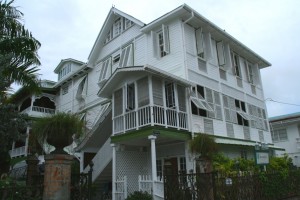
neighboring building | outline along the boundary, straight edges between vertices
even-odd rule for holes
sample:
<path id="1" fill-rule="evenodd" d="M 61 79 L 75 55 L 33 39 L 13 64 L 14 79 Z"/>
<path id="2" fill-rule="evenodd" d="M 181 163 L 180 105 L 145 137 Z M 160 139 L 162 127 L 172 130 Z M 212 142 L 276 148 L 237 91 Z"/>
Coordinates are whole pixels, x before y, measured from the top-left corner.
<path id="1" fill-rule="evenodd" d="M 286 115 L 278 116 L 269 118 L 270 126 L 272 137 L 273 143 L 285 149 L 287 151 L 283 152 L 281 151 L 276 153 L 277 156 L 282 156 L 286 153 L 287 153 L 289 157 L 293 159 L 293 164 L 298 167 L 300 167 L 300 113 L 298 112 L 299 113 L 294 113 Z"/>
<path id="2" fill-rule="evenodd" d="M 29 89 L 23 88 L 19 89 L 12 97 L 12 102 L 16 104 L 19 112 L 28 114 L 29 117 L 33 119 L 54 114 L 56 109 L 56 105 L 55 101 L 56 95 L 56 91 L 53 87 L 55 84 L 55 82 L 47 80 L 41 80 L 40 83 L 42 93 L 37 95 L 32 93 Z M 24 129 L 24 136 L 18 141 L 13 142 L 12 147 L 10 151 L 10 155 L 13 159 L 15 157 L 26 156 L 30 153 L 30 149 L 28 143 L 29 141 L 30 127 L 29 125 L 25 131 Z"/>
<path id="3" fill-rule="evenodd" d="M 164 195 L 163 183 L 161 177 L 167 167 L 174 172 L 195 170 L 195 156 L 189 152 L 188 142 L 199 133 L 213 134 L 222 152 L 232 158 L 239 157 L 254 159 L 254 146 L 259 143 L 266 143 L 271 155 L 276 148 L 272 143 L 262 85 L 260 70 L 270 66 L 271 64 L 188 6 L 184 4 L 150 23 L 146 24 L 113 7 L 110 11 L 91 50 L 87 64 L 71 59 L 62 60 L 54 72 L 58 74 L 58 81 L 53 87 L 57 92 L 55 99 L 56 111 L 78 113 L 86 121 L 88 133 L 76 149 L 80 153 L 81 171 L 89 171 L 88 165 L 92 160 L 94 164 L 93 179 L 100 187 L 97 191 L 102 194 L 112 192 L 114 199 L 123 199 L 130 193 L 139 190 L 154 192 L 155 200 Z"/>

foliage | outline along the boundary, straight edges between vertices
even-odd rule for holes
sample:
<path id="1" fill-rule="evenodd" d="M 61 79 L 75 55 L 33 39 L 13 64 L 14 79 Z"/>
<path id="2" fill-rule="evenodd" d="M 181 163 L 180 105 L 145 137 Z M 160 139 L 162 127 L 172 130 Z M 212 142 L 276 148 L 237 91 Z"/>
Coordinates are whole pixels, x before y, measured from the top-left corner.
<path id="1" fill-rule="evenodd" d="M 292 166 L 293 166 L 292 160 L 287 154 L 282 157 L 271 157 L 270 160 L 269 164 L 267 166 L 267 170 L 270 171 L 280 171 L 282 173 L 287 173 Z"/>
<path id="2" fill-rule="evenodd" d="M 126 199 L 127 200 L 152 200 L 152 196 L 148 193 L 147 192 L 135 191 L 135 192 L 129 195 Z"/>
<path id="3" fill-rule="evenodd" d="M 26 118 L 27 120 L 27 115 L 22 114 L 18 113 L 15 109 L 16 108 L 14 105 L 10 104 L 3 104 L 5 105 L 0 105 L 0 122 L 1 120 L 0 127 L 0 147 L 1 151 L 8 151 L 8 149 L 14 140 L 17 140 L 21 138 L 21 136 L 19 133 L 25 130 L 26 130 L 27 125 Z"/>
<path id="4" fill-rule="evenodd" d="M 8 177 L 2 177 L 0 181 L 0 198 L 3 199 L 5 198 L 7 200 L 40 200 L 43 198 L 39 196 L 41 195 L 34 195 L 36 191 L 40 189 L 35 187 L 25 185 L 25 182 L 19 182 L 12 179 Z M 31 192 L 34 191 L 33 193 Z"/>
<path id="5" fill-rule="evenodd" d="M 46 144 L 44 143 L 50 138 L 56 141 L 69 140 L 67 141 L 70 145 L 72 143 L 73 139 L 72 137 L 74 136 L 74 138 L 78 138 L 83 134 L 84 122 L 80 120 L 78 116 L 70 113 L 56 113 L 56 114 L 49 116 L 37 119 L 34 123 L 33 121 L 32 129 L 32 133 L 37 140 L 42 144 Z"/>
<path id="6" fill-rule="evenodd" d="M 24 26 L 22 22 L 23 13 L 11 4 L 15 1 L 13 0 L 8 2 L 6 1 L 0 1 L 0 67 L 0 76 L 2 83 L 0 86 L 1 93 L 10 86 L 14 82 L 15 82 L 24 86 L 30 86 L 34 90 L 38 91 L 38 78 L 37 73 L 38 69 L 37 67 L 40 63 L 37 52 L 40 46 L 40 44 Z"/>
<path id="7" fill-rule="evenodd" d="M 199 133 L 201 134 L 197 134 L 197 136 L 192 139 L 189 144 L 191 153 L 200 154 L 201 157 L 212 158 L 215 153 L 217 153 L 218 149 L 217 144 L 212 136 L 208 135 L 209 134 Z"/>

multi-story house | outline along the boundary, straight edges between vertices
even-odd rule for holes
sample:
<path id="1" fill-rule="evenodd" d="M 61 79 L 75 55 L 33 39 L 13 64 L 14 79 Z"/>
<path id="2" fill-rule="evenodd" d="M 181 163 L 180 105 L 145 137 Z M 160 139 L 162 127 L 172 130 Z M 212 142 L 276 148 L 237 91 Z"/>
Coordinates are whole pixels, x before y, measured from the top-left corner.
<path id="1" fill-rule="evenodd" d="M 271 154 L 276 147 L 272 143 L 264 98 L 260 70 L 270 66 L 271 64 L 220 28 L 185 4 L 147 24 L 113 7 L 110 11 L 91 50 L 87 63 L 69 59 L 63 60 L 54 71 L 58 74 L 58 81 L 53 87 L 57 91 L 55 105 L 57 111 L 77 113 L 86 121 L 88 132 L 76 149 L 80 153 L 81 171 L 88 171 L 90 161 L 94 162 L 93 179 L 105 193 L 111 189 L 113 199 L 124 199 L 128 194 L 138 190 L 145 190 L 153 194 L 156 199 L 163 199 L 163 183 L 161 179 L 165 169 L 178 173 L 178 171 L 195 171 L 195 156 L 189 152 L 189 141 L 199 133 L 212 134 L 219 145 L 221 152 L 230 157 L 239 157 L 254 159 L 254 148 L 257 143 L 266 143 Z"/>
<path id="2" fill-rule="evenodd" d="M 271 133 L 273 143 L 285 149 L 285 152 L 279 151 L 281 152 L 276 152 L 277 156 L 282 156 L 286 153 L 293 160 L 293 164 L 298 167 L 300 167 L 300 113 L 293 113 L 291 114 L 273 117 L 269 118 Z"/>
<path id="3" fill-rule="evenodd" d="M 19 89 L 12 97 L 12 102 L 16 104 L 17 108 L 20 113 L 28 114 L 29 117 L 33 119 L 54 114 L 56 109 L 56 90 L 52 88 L 55 84 L 55 82 L 47 80 L 40 81 L 41 93 L 39 94 L 33 94 L 29 89 L 23 88 Z M 31 153 L 29 143 L 30 127 L 29 125 L 23 133 L 24 137 L 21 137 L 20 140 L 13 142 L 12 147 L 10 154 L 11 158 L 23 156 L 27 156 L 28 153 Z"/>

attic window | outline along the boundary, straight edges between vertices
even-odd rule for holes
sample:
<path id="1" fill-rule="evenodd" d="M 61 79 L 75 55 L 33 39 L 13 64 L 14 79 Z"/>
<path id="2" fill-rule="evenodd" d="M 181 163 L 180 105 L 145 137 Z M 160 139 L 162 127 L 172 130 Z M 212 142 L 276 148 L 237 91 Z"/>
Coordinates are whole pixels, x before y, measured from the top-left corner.
<path id="1" fill-rule="evenodd" d="M 133 25 L 133 22 L 126 18 L 123 18 L 123 30 L 125 30 L 129 28 Z"/>
<path id="2" fill-rule="evenodd" d="M 116 20 L 113 26 L 113 36 L 115 37 L 121 34 L 122 29 L 121 22 L 121 18 L 120 18 Z"/>
<path id="3" fill-rule="evenodd" d="M 116 19 L 112 26 L 110 28 L 108 32 L 104 43 L 108 43 L 110 41 L 114 38 L 118 36 L 124 31 L 131 27 L 134 23 L 128 19 L 123 17 L 118 17 L 120 18 Z"/>

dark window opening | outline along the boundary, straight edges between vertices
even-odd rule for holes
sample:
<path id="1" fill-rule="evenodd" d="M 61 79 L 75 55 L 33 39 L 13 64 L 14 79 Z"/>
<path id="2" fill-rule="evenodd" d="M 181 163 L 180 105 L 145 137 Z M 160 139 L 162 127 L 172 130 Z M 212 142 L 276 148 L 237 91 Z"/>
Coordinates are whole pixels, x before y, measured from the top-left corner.
<path id="1" fill-rule="evenodd" d="M 134 110 L 135 108 L 135 90 L 133 82 L 132 84 L 127 85 L 127 110 Z"/>

